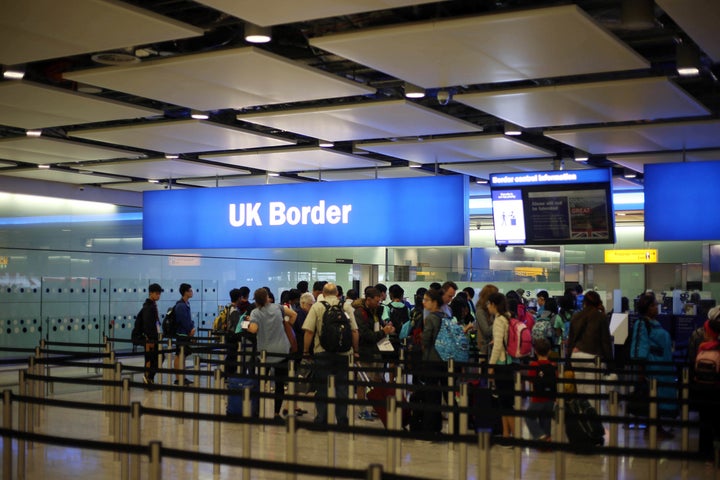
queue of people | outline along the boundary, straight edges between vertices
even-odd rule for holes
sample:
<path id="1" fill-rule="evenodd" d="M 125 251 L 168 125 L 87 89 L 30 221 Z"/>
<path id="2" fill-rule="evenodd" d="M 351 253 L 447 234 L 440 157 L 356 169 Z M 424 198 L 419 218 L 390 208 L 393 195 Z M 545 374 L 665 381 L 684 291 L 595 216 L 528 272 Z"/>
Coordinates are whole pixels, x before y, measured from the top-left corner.
<path id="1" fill-rule="evenodd" d="M 537 310 L 527 308 L 521 292 L 501 293 L 495 285 L 487 284 L 479 291 L 477 303 L 472 287 L 460 291 L 453 281 L 417 289 L 412 304 L 405 300 L 405 292 L 397 283 L 388 288 L 381 284 L 366 288 L 361 296 L 352 288 L 344 299 L 341 288 L 331 282 L 316 282 L 310 291 L 306 281 L 283 293 L 278 305 L 267 286 L 254 291 L 251 304 L 248 286 L 231 290 L 228 310 L 220 328 L 230 346 L 225 366 L 226 373 L 237 373 L 237 336 L 244 331 L 254 336 L 259 349 L 275 354 L 268 358 L 275 380 L 275 417 L 281 420 L 288 358 L 312 362 L 317 423 L 328 423 L 326 381 L 334 375 L 337 398 L 347 398 L 348 365 L 356 365 L 371 383 L 394 382 L 393 376 L 381 374 L 383 367 L 396 363 L 399 349 L 404 348 L 413 384 L 420 386 L 409 403 L 437 405 L 454 401 L 452 396 L 439 393 L 447 383 L 447 370 L 436 347 L 445 320 L 451 318 L 472 341 L 472 350 L 478 353 L 488 379 L 486 383 L 502 413 L 497 434 L 506 438 L 514 437 L 513 376 L 519 365 L 529 368 L 531 394 L 528 409 L 538 414 L 526 418 L 532 439 L 550 441 L 549 417 L 554 401 L 554 376 L 548 373 L 564 354 L 575 373 L 578 394 L 593 394 L 600 372 L 593 369 L 597 358 L 603 370 L 613 366 L 614 356 L 608 316 L 596 291 L 569 290 L 557 300 L 544 291 L 537 292 Z M 658 404 L 660 416 L 676 417 L 678 392 L 675 371 L 667 366 L 673 359 L 670 335 L 657 320 L 658 306 L 654 295 L 647 293 L 638 298 L 637 309 L 640 316 L 630 334 L 631 358 L 637 366 L 640 384 L 656 378 L 660 383 Z M 140 314 L 145 339 L 145 383 L 152 386 L 158 366 L 159 317 L 157 303 L 164 289 L 153 283 Z M 706 324 L 693 335 L 687 361 L 694 370 L 697 355 L 712 359 L 719 348 L 720 307 L 711 310 Z M 190 313 L 191 285 L 184 283 L 179 288 L 181 296 L 172 309 L 177 322 L 177 352 L 189 357 L 196 330 Z M 720 442 L 720 418 L 702 401 L 717 395 L 720 383 L 697 380 L 692 388 L 707 429 L 705 442 Z M 508 347 L 519 322 L 532 331 L 533 357 L 520 357 Z M 425 433 L 438 433 L 443 425 L 440 413 L 430 408 L 409 425 Z M 341 402 L 335 408 L 336 423 L 348 425 L 347 405 Z M 357 418 L 373 422 L 377 415 L 369 408 L 362 408 Z M 658 428 L 659 440 L 674 438 L 671 431 Z M 366 386 L 359 386 L 356 391 L 357 399 L 366 399 Z M 180 369 L 178 354 L 174 368 Z M 185 377 L 184 385 L 193 381 Z"/>

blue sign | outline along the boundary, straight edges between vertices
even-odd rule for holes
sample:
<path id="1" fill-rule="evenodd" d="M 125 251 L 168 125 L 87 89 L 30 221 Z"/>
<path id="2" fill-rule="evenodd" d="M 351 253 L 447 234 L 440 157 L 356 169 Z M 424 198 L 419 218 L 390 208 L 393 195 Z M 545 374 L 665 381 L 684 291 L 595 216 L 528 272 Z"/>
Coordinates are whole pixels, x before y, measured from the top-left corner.
<path id="1" fill-rule="evenodd" d="M 143 192 L 143 249 L 267 248 L 397 246 L 455 246 L 467 244 L 469 215 L 468 210 L 468 177 L 454 175 L 419 178 L 386 179 L 298 184 L 210 188 Z"/>
<path id="2" fill-rule="evenodd" d="M 502 187 L 544 185 L 553 185 L 585 183 L 608 182 L 612 180 L 612 174 L 610 169 L 589 169 L 585 170 L 559 171 L 549 171 L 545 172 L 492 174 L 490 176 L 490 184 L 492 188 Z"/>

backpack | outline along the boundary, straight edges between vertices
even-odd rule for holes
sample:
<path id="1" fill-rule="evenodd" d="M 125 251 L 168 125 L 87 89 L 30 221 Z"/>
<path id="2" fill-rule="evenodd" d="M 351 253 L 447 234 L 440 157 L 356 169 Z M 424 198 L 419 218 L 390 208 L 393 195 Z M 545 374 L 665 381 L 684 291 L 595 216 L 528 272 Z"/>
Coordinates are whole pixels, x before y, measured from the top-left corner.
<path id="1" fill-rule="evenodd" d="M 179 301 L 173 306 L 169 308 L 166 313 L 164 317 L 161 325 L 163 338 L 172 338 L 176 337 L 177 333 L 177 321 L 175 311 L 175 307 Z"/>
<path id="2" fill-rule="evenodd" d="M 396 332 L 399 334 L 405 324 L 409 319 L 410 315 L 409 313 L 409 309 L 405 304 L 401 307 L 396 307 L 391 304 L 388 305 L 389 311 L 389 320 L 394 327 Z"/>
<path id="3" fill-rule="evenodd" d="M 695 382 L 702 384 L 720 386 L 720 344 L 715 340 L 715 345 L 710 348 L 699 349 L 695 362 L 694 378 Z"/>
<path id="4" fill-rule="evenodd" d="M 228 319 L 228 315 L 233 305 L 229 304 L 224 306 L 217 316 L 215 318 L 213 322 L 212 330 L 215 332 L 222 332 L 226 331 L 228 326 L 227 323 Z"/>
<path id="5" fill-rule="evenodd" d="M 544 338 L 548 340 L 552 347 L 555 343 L 555 331 L 553 323 L 554 318 L 552 317 L 542 317 L 537 320 L 531 331 L 531 333 L 533 344 L 537 339 Z"/>
<path id="6" fill-rule="evenodd" d="M 564 323 L 563 330 L 563 340 L 567 340 L 569 334 L 570 322 L 574 312 L 570 311 L 562 310 L 559 314 Z"/>
<path id="7" fill-rule="evenodd" d="M 532 352 L 532 337 L 531 332 L 527 325 L 515 318 L 511 318 L 509 322 L 507 352 L 511 357 L 516 358 L 529 357 Z"/>
<path id="8" fill-rule="evenodd" d="M 638 360 L 647 359 L 641 352 L 648 352 L 650 347 L 649 345 L 650 341 L 650 334 L 652 327 L 649 321 L 644 320 L 642 317 L 636 320 L 631 333 L 626 340 L 626 345 L 629 340 L 630 348 L 630 358 L 634 360 Z M 639 323 L 644 323 L 647 331 L 647 335 L 641 337 L 638 333 L 639 327 Z"/>
<path id="9" fill-rule="evenodd" d="M 415 348 L 420 349 L 422 345 L 422 335 L 424 324 L 424 314 L 423 309 L 413 309 L 410 313 L 410 322 L 411 322 L 409 335 L 410 341 L 408 342 L 411 348 Z"/>
<path id="10" fill-rule="evenodd" d="M 342 353 L 350 351 L 352 347 L 352 334 L 350 321 L 340 304 L 332 305 L 325 301 L 321 301 L 325 308 L 322 320 L 322 325 L 319 339 L 320 345 L 326 352 L 335 353 Z"/>
<path id="11" fill-rule="evenodd" d="M 455 318 L 444 317 L 441 320 L 440 330 L 435 340 L 434 347 L 437 352 L 443 361 L 447 361 L 451 358 L 460 362 L 468 362 L 469 358 L 469 341 L 463 330 L 462 326 L 458 324 Z"/>
<path id="12" fill-rule="evenodd" d="M 133 345 L 146 345 L 146 338 L 143 327 L 142 308 L 136 316 L 134 325 L 133 329 L 131 333 L 131 340 Z"/>
<path id="13" fill-rule="evenodd" d="M 536 320 L 534 315 L 531 311 L 527 309 L 524 303 L 519 303 L 517 307 L 517 314 L 519 320 L 527 326 L 531 331 L 534 326 Z"/>
<path id="14" fill-rule="evenodd" d="M 548 363 L 542 363 L 537 366 L 536 374 L 533 378 L 533 396 L 548 398 L 555 398 L 557 391 L 557 374 L 555 365 Z"/>

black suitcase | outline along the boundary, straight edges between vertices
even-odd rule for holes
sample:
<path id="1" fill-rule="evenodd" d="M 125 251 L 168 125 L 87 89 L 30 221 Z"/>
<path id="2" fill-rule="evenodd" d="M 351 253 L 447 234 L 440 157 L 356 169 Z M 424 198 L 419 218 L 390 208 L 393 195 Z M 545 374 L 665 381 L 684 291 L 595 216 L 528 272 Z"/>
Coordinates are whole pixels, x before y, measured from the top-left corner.
<path id="1" fill-rule="evenodd" d="M 433 408 L 441 406 L 442 400 L 442 392 L 437 390 L 423 389 L 412 393 L 409 399 L 411 404 L 410 423 L 410 431 L 421 433 L 439 433 L 442 429 L 442 424 L 443 420 L 441 411 L 428 409 L 427 407 Z"/>
<path id="2" fill-rule="evenodd" d="M 598 417 L 596 410 L 590 404 L 587 399 L 581 398 L 569 400 L 565 404 L 566 411 L 565 426 L 566 434 L 570 444 L 583 448 L 590 448 L 596 446 L 602 446 L 604 443 L 604 428 Z"/>

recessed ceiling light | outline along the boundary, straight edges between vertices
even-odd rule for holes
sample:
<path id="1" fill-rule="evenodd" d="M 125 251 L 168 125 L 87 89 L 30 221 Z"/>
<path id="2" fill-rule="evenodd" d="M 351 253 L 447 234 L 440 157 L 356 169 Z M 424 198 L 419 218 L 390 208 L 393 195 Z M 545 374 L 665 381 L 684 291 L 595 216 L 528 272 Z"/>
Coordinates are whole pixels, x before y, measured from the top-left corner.
<path id="1" fill-rule="evenodd" d="M 415 99 L 423 98 L 425 95 L 425 89 L 407 82 L 404 85 L 405 97 Z"/>
<path id="2" fill-rule="evenodd" d="M 250 43 L 257 43 L 255 44 L 267 43 L 271 41 L 271 27 L 261 27 L 257 25 L 250 23 L 245 23 L 245 40 Z"/>

